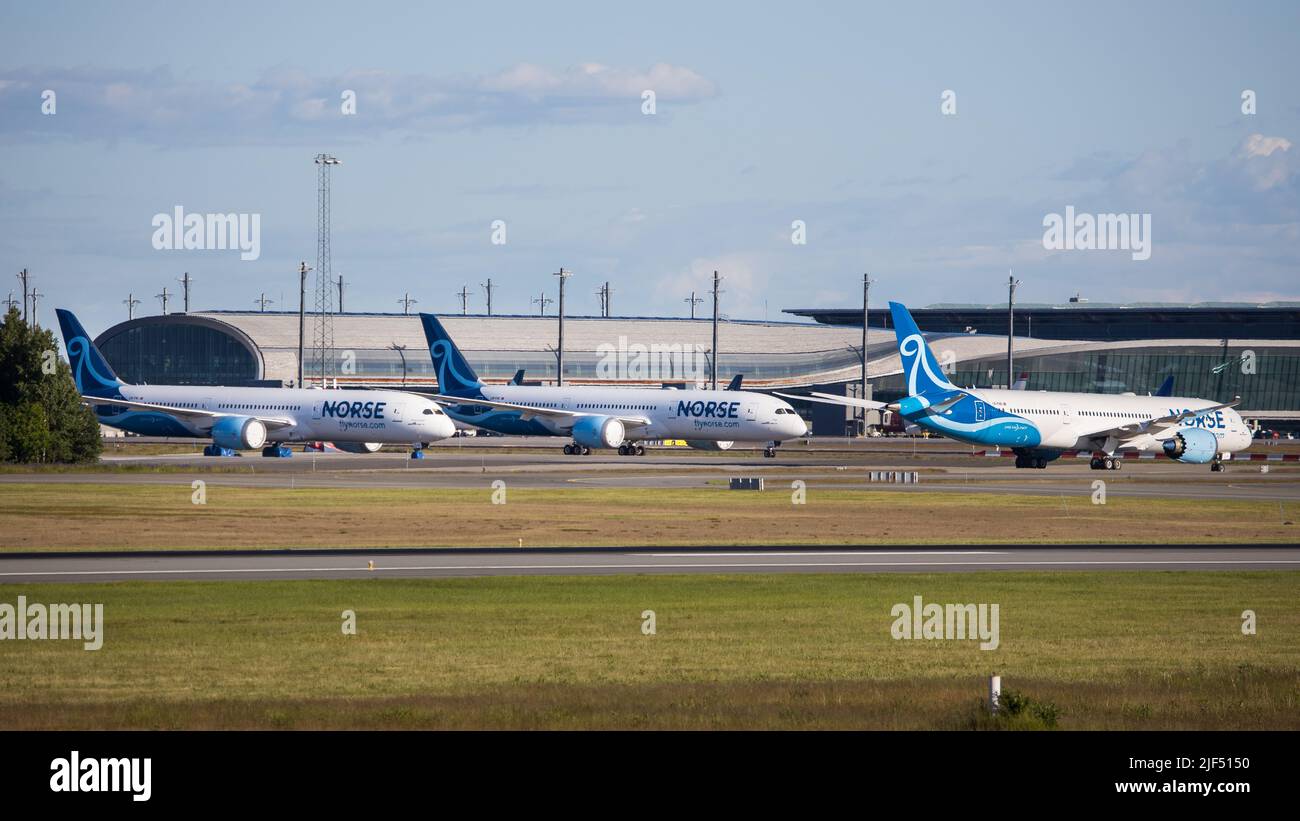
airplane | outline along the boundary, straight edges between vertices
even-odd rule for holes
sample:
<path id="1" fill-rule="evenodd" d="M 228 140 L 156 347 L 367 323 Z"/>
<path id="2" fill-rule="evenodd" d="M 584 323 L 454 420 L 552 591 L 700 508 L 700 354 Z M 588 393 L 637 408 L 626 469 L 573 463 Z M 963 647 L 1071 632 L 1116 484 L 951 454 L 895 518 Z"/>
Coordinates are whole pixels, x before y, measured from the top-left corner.
<path id="1" fill-rule="evenodd" d="M 443 404 L 452 419 L 504 434 L 572 437 L 563 450 L 568 455 L 588 455 L 592 449 L 616 448 L 620 455 L 645 455 L 645 440 L 680 439 L 695 449 L 727 450 L 736 442 L 767 442 L 764 455 L 774 458 L 780 442 L 805 435 L 807 426 L 787 402 L 755 392 L 584 386 L 558 386 L 488 385 L 482 382 L 436 317 L 421 313 L 421 317 L 440 391 L 430 397 Z"/>
<path id="2" fill-rule="evenodd" d="M 455 425 L 438 404 L 414 394 L 392 391 L 332 391 L 286 388 L 130 385 L 119 379 L 72 312 L 58 308 L 57 313 L 71 369 L 82 400 L 93 408 L 100 424 L 143 435 L 211 439 L 203 455 L 225 456 L 244 449 L 262 449 L 263 457 L 289 457 L 285 442 L 328 441 L 348 453 L 374 453 L 384 444 L 409 444 L 419 450 L 423 444 L 453 436 Z"/>
<path id="3" fill-rule="evenodd" d="M 964 443 L 1010 447 L 1016 455 L 1016 468 L 1044 468 L 1065 450 L 1090 450 L 1092 469 L 1120 470 L 1123 452 L 1158 452 L 1177 462 L 1211 465 L 1211 471 L 1222 471 L 1222 455 L 1247 450 L 1251 444 L 1250 432 L 1240 414 L 1232 409 L 1241 399 L 1223 403 L 1197 398 L 989 389 L 960 389 L 948 380 L 905 305 L 889 302 L 909 396 L 891 404 L 821 393 L 805 396 L 777 395 L 844 406 L 898 411 L 906 421 Z"/>

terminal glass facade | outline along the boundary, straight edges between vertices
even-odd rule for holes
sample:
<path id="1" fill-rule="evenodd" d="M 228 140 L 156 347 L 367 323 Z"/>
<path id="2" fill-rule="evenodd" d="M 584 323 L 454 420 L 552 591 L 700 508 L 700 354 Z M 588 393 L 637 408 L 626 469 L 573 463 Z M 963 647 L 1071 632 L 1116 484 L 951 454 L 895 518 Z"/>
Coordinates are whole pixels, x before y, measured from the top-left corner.
<path id="1" fill-rule="evenodd" d="M 565 378 L 585 381 L 606 378 L 653 381 L 692 381 L 708 379 L 711 362 L 707 352 L 690 350 L 675 351 L 657 356 L 648 352 L 638 360 L 635 353 L 601 367 L 606 357 L 593 351 L 569 351 L 565 355 Z M 813 372 L 852 367 L 861 360 L 856 351 L 846 350 L 785 354 L 771 353 L 722 354 L 719 364 L 719 380 L 727 381 L 736 373 L 743 373 L 748 380 L 795 379 Z M 427 349 L 409 347 L 401 352 L 395 349 L 349 349 L 354 357 L 356 379 L 405 380 L 428 385 L 437 379 Z M 492 381 L 509 379 L 520 369 L 526 370 L 526 380 L 552 381 L 556 378 L 557 358 L 552 351 L 473 350 L 465 352 L 466 359 L 481 378 Z M 308 351 L 307 377 L 316 376 Z"/>
<path id="2" fill-rule="evenodd" d="M 174 322 L 134 325 L 96 343 L 121 380 L 138 384 L 242 386 L 256 382 L 259 378 L 258 358 L 239 340 L 212 327 L 195 323 Z"/>

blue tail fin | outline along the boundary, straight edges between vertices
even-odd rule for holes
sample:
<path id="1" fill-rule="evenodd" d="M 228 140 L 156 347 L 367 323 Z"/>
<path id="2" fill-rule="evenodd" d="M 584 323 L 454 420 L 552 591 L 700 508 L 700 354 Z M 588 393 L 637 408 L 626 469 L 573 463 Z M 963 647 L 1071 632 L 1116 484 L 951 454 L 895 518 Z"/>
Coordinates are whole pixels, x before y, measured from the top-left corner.
<path id="1" fill-rule="evenodd" d="M 441 393 L 456 396 L 480 397 L 482 383 L 439 321 L 433 315 L 422 313 L 420 315 L 433 364 Z"/>
<path id="2" fill-rule="evenodd" d="M 1159 397 L 1172 396 L 1174 380 L 1173 375 L 1168 375 L 1154 395 Z"/>
<path id="3" fill-rule="evenodd" d="M 910 396 L 928 395 L 932 396 L 956 390 L 943 373 L 941 366 L 933 354 L 907 308 L 901 303 L 889 302 L 890 308 L 904 374 L 907 378 L 908 392 Z"/>
<path id="4" fill-rule="evenodd" d="M 119 389 L 124 383 L 116 375 L 74 315 L 66 309 L 57 309 L 56 312 L 69 361 L 79 393 L 84 396 L 109 397 L 120 397 Z"/>

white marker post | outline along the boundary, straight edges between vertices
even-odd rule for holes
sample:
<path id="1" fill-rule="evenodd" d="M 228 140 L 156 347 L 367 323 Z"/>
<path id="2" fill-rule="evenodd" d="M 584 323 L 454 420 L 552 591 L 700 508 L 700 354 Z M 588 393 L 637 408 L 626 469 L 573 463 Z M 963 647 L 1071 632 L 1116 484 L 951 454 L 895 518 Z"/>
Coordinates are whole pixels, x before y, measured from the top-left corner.
<path id="1" fill-rule="evenodd" d="M 1001 677 L 998 675 L 991 675 L 989 685 L 989 709 L 992 714 L 997 714 L 999 707 L 1001 688 Z"/>

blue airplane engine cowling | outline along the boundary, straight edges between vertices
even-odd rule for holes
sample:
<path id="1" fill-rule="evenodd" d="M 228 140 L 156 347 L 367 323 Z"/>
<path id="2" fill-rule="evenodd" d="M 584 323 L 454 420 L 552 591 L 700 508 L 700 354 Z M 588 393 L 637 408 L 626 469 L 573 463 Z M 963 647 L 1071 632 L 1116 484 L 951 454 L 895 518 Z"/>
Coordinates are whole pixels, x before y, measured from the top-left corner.
<path id="1" fill-rule="evenodd" d="M 616 418 L 601 416 L 585 416 L 578 419 L 574 424 L 572 430 L 573 440 L 584 447 L 595 448 L 615 448 L 623 443 L 625 432 L 623 423 Z"/>
<path id="2" fill-rule="evenodd" d="M 1162 447 L 1166 456 L 1177 461 L 1198 464 L 1210 463 L 1218 452 L 1218 441 L 1212 432 L 1201 429 L 1189 428 L 1176 432 L 1172 438 L 1163 442 Z"/>
<path id="3" fill-rule="evenodd" d="M 227 416 L 221 418 L 212 426 L 211 433 L 213 442 L 220 447 L 235 450 L 261 449 L 266 441 L 266 427 L 259 419 L 240 416 Z"/>

